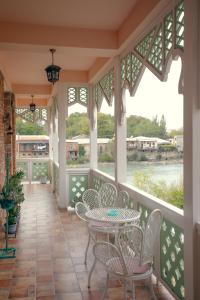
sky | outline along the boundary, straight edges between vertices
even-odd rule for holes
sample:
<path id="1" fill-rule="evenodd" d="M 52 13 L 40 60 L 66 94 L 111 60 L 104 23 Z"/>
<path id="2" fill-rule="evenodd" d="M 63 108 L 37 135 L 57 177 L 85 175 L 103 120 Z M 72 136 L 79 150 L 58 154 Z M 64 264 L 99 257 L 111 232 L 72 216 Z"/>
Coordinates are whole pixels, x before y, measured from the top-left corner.
<path id="1" fill-rule="evenodd" d="M 181 68 L 181 60 L 180 57 L 177 61 L 173 61 L 171 65 L 170 71 L 166 82 L 162 82 L 150 71 L 146 68 L 137 90 L 134 97 L 130 97 L 128 90 L 126 92 L 126 112 L 127 117 L 131 115 L 136 115 L 145 117 L 151 119 L 157 115 L 159 120 L 163 114 L 166 120 L 166 126 L 168 131 L 172 129 L 178 129 L 183 127 L 183 96 L 178 93 L 178 84 L 180 76 Z M 103 101 L 101 111 L 101 112 L 113 115 L 114 113 L 114 105 L 110 108 L 104 99 Z M 69 110 L 69 114 L 76 112 L 86 112 L 85 108 L 78 105 L 73 105 Z"/>

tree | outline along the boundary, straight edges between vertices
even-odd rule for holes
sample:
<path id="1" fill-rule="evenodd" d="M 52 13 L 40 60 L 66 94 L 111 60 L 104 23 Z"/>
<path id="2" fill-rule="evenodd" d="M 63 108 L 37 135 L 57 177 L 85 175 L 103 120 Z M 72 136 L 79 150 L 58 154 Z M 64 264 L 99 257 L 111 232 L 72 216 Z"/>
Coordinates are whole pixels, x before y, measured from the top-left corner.
<path id="1" fill-rule="evenodd" d="M 16 133 L 20 135 L 47 135 L 47 133 L 44 127 L 37 125 L 39 124 L 28 122 L 27 121 L 20 119 L 22 118 L 17 118 L 16 121 Z"/>
<path id="2" fill-rule="evenodd" d="M 114 134 L 114 117 L 110 115 L 99 112 L 97 118 L 97 125 L 98 137 L 101 138 L 113 138 Z"/>
<path id="3" fill-rule="evenodd" d="M 89 135 L 89 122 L 88 117 L 86 113 L 79 113 L 77 112 L 72 114 L 67 118 L 66 123 L 66 137 L 69 138 L 69 139 L 79 135 Z"/>

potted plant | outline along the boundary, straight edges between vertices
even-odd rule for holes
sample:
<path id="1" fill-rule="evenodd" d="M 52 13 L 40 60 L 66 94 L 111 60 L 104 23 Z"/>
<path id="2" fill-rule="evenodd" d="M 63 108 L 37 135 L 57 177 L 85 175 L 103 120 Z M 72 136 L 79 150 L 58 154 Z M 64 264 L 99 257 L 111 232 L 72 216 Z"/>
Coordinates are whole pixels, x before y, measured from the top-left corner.
<path id="1" fill-rule="evenodd" d="M 8 233 L 15 233 L 16 231 L 17 224 L 19 221 L 20 209 L 20 205 L 24 200 L 23 185 L 22 187 L 21 181 L 24 175 L 23 171 L 18 171 L 10 177 L 9 170 L 9 161 L 7 158 L 6 163 L 6 176 L 5 180 L 4 185 L 0 194 L 0 201 L 1 207 L 7 211 L 8 225 Z"/>

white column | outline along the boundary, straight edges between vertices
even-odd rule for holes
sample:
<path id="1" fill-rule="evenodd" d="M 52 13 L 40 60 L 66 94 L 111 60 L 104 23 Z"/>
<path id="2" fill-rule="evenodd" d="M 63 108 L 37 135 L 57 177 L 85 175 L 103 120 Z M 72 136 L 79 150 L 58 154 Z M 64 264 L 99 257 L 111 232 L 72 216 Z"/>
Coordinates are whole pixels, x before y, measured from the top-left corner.
<path id="1" fill-rule="evenodd" d="M 88 104 L 90 123 L 90 168 L 92 169 L 96 169 L 97 167 L 98 160 L 97 156 L 98 152 L 97 137 L 97 109 L 93 99 L 92 92 L 92 85 L 89 85 L 89 106 Z"/>
<path id="2" fill-rule="evenodd" d="M 65 84 L 60 84 L 59 82 L 58 91 L 58 97 L 57 95 L 58 103 L 58 140 L 59 138 L 58 145 L 58 154 L 59 174 L 59 189 L 58 194 L 59 192 L 58 201 L 58 205 L 60 208 L 67 207 L 68 203 L 66 185 L 66 142 L 65 144 L 66 136 L 66 93 Z"/>
<path id="3" fill-rule="evenodd" d="M 115 57 L 114 74 L 114 83 L 115 105 L 115 178 L 116 184 L 125 182 L 126 180 L 126 170 L 127 166 L 126 157 L 126 121 L 124 117 L 123 119 L 123 112 L 125 112 L 125 102 L 123 106 L 123 103 L 121 87 L 121 72 L 120 61 L 119 57 Z"/>
<path id="4" fill-rule="evenodd" d="M 200 104 L 199 86 L 200 70 L 200 52 L 199 29 L 198 19 L 200 18 L 199 4 L 199 0 L 185 0 L 185 26 L 184 69 L 184 232 L 185 236 L 184 247 L 184 259 L 185 267 L 184 272 L 185 280 L 185 299 L 190 300 L 196 300 L 200 299 L 200 295 L 197 295 L 197 285 L 200 284 L 196 282 L 196 266 L 195 255 L 196 243 L 195 239 L 196 235 L 195 228 L 195 224 L 198 220 L 200 207 L 199 203 L 200 199 Z"/>

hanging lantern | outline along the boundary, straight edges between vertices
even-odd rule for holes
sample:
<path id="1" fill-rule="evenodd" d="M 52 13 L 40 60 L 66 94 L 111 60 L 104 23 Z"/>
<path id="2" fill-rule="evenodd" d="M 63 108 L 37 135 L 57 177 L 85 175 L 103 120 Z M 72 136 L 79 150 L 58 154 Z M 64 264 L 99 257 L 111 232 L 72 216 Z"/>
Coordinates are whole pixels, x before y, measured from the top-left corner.
<path id="1" fill-rule="evenodd" d="M 59 80 L 59 73 L 61 69 L 59 66 L 54 65 L 54 54 L 56 50 L 54 49 L 49 49 L 52 55 L 52 64 L 45 68 L 46 74 L 47 72 L 47 77 L 48 81 L 54 84 L 55 82 Z"/>
<path id="2" fill-rule="evenodd" d="M 32 101 L 29 106 L 30 106 L 30 110 L 31 112 L 35 112 L 36 108 L 36 104 L 33 103 L 33 99 L 34 95 L 31 95 L 32 99 Z"/>

